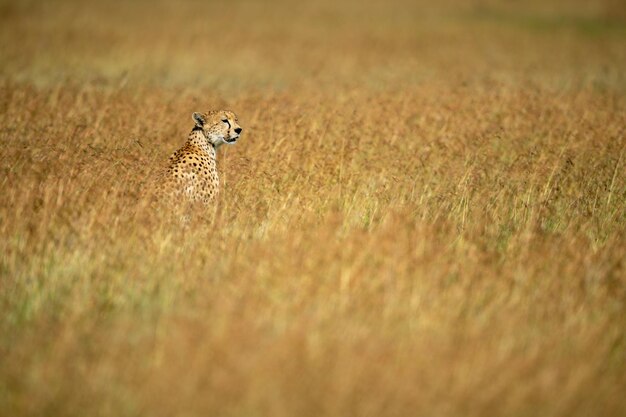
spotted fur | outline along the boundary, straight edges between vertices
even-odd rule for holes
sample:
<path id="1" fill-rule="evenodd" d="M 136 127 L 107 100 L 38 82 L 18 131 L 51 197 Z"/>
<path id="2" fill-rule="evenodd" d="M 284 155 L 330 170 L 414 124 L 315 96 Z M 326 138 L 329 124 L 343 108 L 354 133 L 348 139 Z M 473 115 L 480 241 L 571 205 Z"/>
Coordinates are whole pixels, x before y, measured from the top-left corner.
<path id="1" fill-rule="evenodd" d="M 216 149 L 223 144 L 235 144 L 243 129 L 239 126 L 237 116 L 231 111 L 222 110 L 203 113 L 193 113 L 192 117 L 195 124 L 185 144 L 170 157 L 167 169 L 162 174 L 157 182 L 156 192 L 160 200 L 167 200 L 174 203 L 183 202 L 198 202 L 208 205 L 213 202 L 219 192 L 219 180 L 216 162 Z"/>

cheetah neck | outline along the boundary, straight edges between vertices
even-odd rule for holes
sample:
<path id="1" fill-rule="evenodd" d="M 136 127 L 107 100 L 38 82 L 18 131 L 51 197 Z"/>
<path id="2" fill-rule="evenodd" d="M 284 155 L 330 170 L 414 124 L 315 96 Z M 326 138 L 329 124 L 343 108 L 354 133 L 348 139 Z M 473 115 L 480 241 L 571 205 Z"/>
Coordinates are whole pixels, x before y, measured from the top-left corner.
<path id="1" fill-rule="evenodd" d="M 204 131 L 201 128 L 197 127 L 190 132 L 187 142 L 201 149 L 209 155 L 215 158 L 215 148 L 214 146 L 205 135 Z"/>

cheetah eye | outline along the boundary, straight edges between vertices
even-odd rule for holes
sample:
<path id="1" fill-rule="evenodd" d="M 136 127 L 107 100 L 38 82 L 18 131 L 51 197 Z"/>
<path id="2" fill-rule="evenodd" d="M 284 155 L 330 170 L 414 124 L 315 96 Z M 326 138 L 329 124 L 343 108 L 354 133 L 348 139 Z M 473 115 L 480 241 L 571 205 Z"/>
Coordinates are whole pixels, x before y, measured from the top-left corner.
<path id="1" fill-rule="evenodd" d="M 227 124 L 228 124 L 229 129 L 231 126 L 229 121 L 227 120 L 229 119 L 222 119 L 222 122 L 226 123 Z"/>

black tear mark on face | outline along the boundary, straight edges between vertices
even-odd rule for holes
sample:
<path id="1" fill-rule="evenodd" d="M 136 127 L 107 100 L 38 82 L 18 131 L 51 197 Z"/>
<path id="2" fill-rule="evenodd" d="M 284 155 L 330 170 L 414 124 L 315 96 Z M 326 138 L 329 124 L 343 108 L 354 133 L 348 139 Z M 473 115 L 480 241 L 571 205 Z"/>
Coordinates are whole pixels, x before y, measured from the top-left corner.
<path id="1" fill-rule="evenodd" d="M 228 125 L 229 130 L 231 127 L 231 125 L 228 119 L 222 119 L 222 122 L 229 124 Z"/>

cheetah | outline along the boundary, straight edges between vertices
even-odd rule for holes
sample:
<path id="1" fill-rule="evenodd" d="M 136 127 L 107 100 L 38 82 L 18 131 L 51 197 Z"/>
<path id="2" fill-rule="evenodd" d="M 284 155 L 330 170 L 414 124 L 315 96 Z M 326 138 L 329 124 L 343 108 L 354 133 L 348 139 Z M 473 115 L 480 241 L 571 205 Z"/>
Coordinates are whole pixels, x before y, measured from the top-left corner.
<path id="1" fill-rule="evenodd" d="M 219 180 L 216 163 L 216 149 L 224 144 L 234 144 L 240 136 L 242 129 L 238 123 L 237 116 L 231 111 L 221 110 L 202 113 L 194 112 L 192 118 L 195 124 L 185 144 L 170 156 L 167 170 L 161 173 L 156 184 L 156 194 L 159 200 L 175 204 L 180 202 L 195 203 L 199 202 L 207 206 L 213 202 L 219 192 Z"/>

